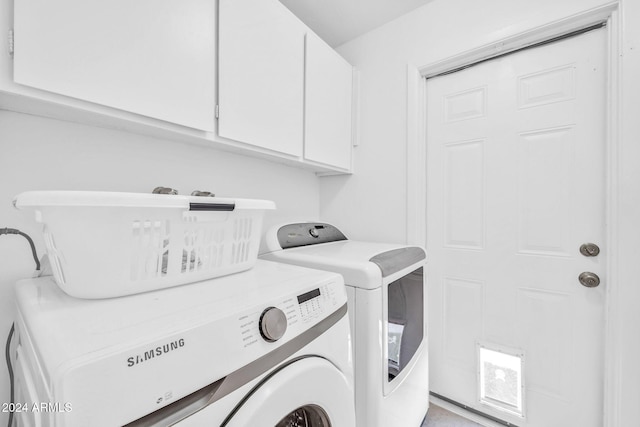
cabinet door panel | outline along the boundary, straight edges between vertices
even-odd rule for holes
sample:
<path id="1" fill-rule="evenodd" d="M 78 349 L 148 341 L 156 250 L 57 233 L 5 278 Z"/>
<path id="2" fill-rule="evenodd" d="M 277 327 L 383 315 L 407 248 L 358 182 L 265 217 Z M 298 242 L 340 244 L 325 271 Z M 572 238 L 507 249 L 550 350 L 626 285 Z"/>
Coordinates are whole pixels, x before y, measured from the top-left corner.
<path id="1" fill-rule="evenodd" d="M 220 0 L 219 55 L 219 115 L 218 132 L 220 136 L 296 156 L 302 156 L 303 122 L 304 48 L 304 26 L 278 1 L 252 0 Z"/>
<path id="2" fill-rule="evenodd" d="M 352 102 L 352 67 L 338 54 L 314 34 L 308 34 L 306 40 L 306 83 L 305 106 L 305 134 L 304 155 L 306 159 L 349 170 L 351 168 Z"/>
<path id="3" fill-rule="evenodd" d="M 214 130 L 215 86 L 215 0 L 137 0 L 133 2 L 125 0 L 15 0 L 15 34 L 14 79 L 17 83 L 202 130 Z"/>

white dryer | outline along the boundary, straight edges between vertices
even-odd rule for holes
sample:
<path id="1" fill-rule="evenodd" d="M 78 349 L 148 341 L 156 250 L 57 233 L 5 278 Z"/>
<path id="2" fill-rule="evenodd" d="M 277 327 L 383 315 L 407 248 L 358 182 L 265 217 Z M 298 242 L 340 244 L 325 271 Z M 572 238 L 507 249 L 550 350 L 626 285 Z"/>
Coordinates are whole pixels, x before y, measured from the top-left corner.
<path id="1" fill-rule="evenodd" d="M 17 415 L 18 426 L 180 426 L 277 427 L 294 426 L 351 427 L 355 424 L 352 365 L 346 295 L 342 277 L 336 274 L 259 260 L 254 268 L 245 272 L 207 281 L 133 296 L 100 300 L 81 300 L 66 296 L 49 277 L 17 282 L 16 356 L 15 365 L 17 391 L 16 402 L 24 405 Z"/>
<path id="2" fill-rule="evenodd" d="M 344 277 L 348 295 L 349 315 L 354 346 L 355 389 L 356 395 L 356 419 L 358 427 L 391 427 L 420 426 L 427 412 L 429 396 L 426 314 L 426 293 L 423 270 L 426 262 L 426 253 L 419 247 L 348 240 L 337 228 L 329 224 L 305 222 L 272 227 L 265 235 L 261 258 L 275 261 L 326 270 L 339 273 Z"/>

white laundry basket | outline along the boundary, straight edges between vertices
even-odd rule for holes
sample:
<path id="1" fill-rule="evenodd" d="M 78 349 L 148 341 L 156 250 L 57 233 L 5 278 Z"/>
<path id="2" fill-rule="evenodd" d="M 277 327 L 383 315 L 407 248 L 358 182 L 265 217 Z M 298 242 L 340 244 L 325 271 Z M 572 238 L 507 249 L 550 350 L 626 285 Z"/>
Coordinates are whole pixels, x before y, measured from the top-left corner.
<path id="1" fill-rule="evenodd" d="M 207 197 L 130 193 L 70 191 L 37 191 L 19 194 L 14 200 L 14 206 L 19 209 L 34 209 L 36 221 L 43 224 L 44 239 L 56 282 L 66 293 L 74 297 L 94 299 L 122 296 L 199 281 L 250 269 L 257 260 L 264 210 L 276 208 L 272 201 Z"/>

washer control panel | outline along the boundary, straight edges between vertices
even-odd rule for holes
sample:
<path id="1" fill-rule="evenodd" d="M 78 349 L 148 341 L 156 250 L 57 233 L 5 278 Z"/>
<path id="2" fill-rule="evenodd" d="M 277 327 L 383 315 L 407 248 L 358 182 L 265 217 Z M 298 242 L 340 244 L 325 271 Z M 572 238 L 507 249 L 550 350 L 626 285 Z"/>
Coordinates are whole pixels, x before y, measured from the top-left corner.
<path id="1" fill-rule="evenodd" d="M 346 300 L 344 286 L 338 281 L 332 281 L 313 288 L 303 293 L 275 301 L 263 308 L 242 314 L 238 318 L 240 336 L 242 348 L 250 348 L 261 342 L 273 343 L 284 338 L 290 338 L 302 332 L 320 321 L 338 309 Z"/>

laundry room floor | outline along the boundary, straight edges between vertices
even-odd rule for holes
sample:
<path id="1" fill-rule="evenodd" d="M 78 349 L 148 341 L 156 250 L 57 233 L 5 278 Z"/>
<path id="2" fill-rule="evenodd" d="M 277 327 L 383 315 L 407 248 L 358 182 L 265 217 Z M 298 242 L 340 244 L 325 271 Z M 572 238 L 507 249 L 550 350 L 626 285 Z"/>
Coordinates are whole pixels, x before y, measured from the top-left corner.
<path id="1" fill-rule="evenodd" d="M 479 424 L 469 420 L 431 403 L 426 417 L 421 427 L 483 427 Z"/>

